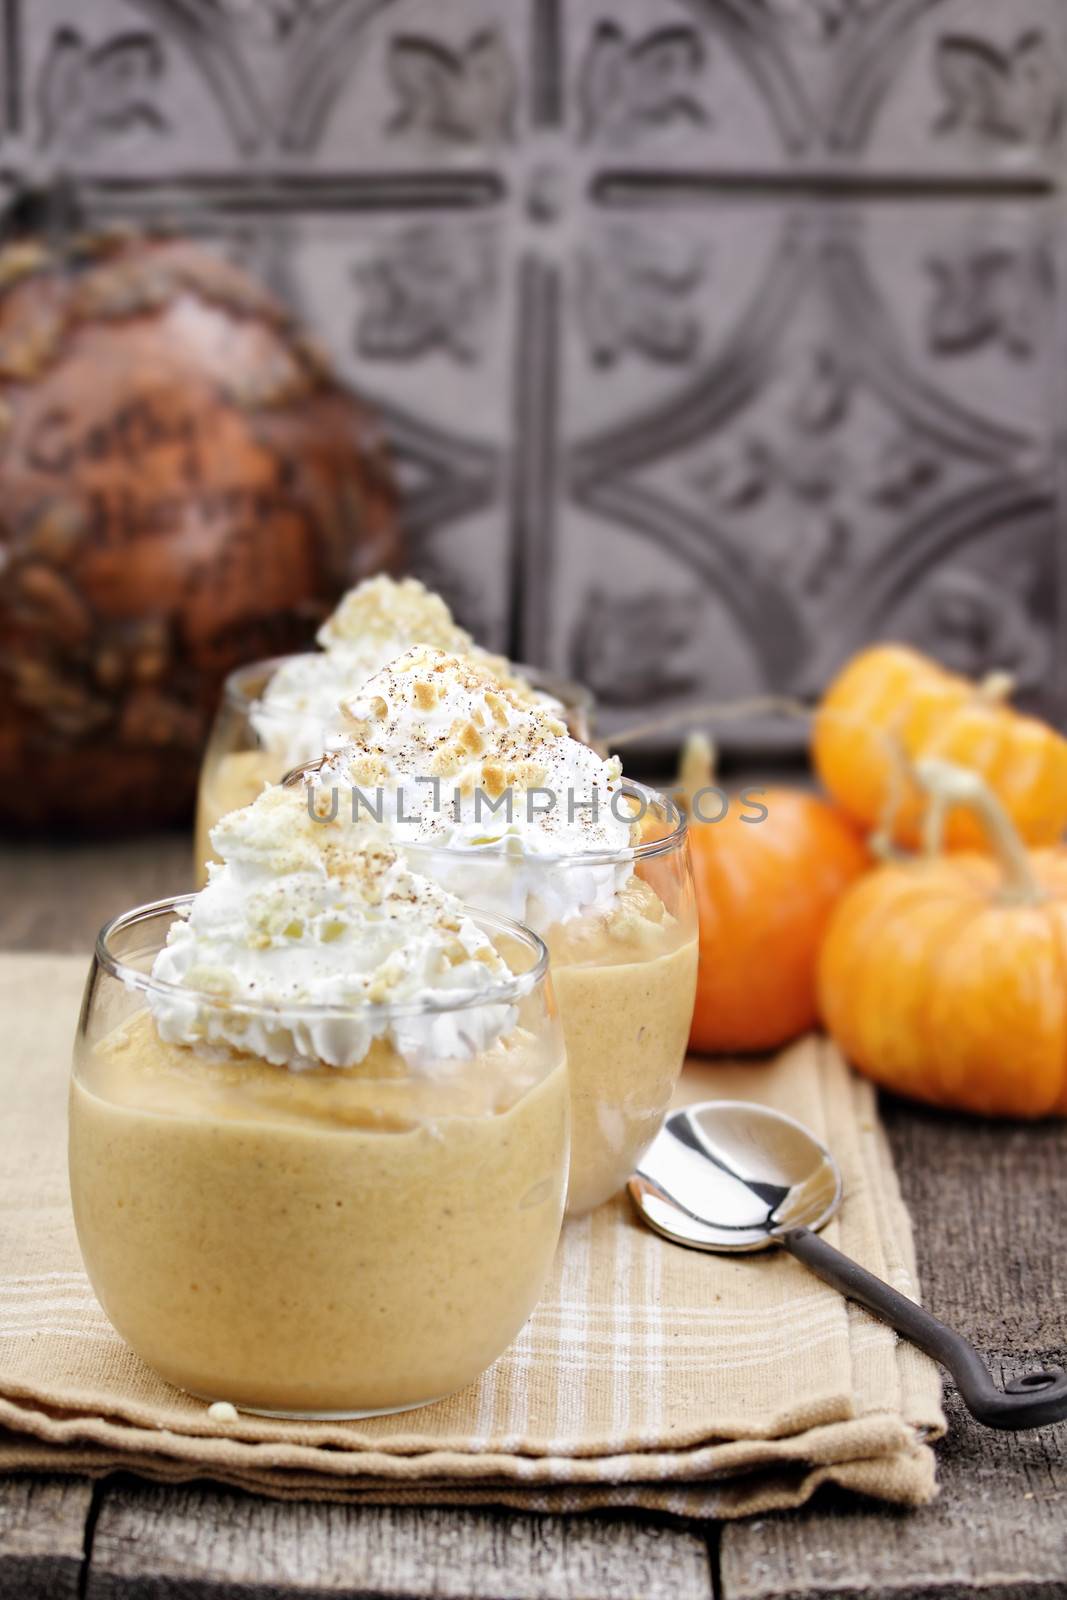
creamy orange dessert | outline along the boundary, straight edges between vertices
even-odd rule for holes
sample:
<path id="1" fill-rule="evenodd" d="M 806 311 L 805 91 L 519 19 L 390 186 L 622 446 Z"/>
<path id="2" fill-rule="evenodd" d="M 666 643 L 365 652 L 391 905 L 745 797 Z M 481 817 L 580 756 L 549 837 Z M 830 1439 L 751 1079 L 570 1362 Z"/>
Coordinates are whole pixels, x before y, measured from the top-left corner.
<path id="1" fill-rule="evenodd" d="M 519 695 L 558 710 L 560 703 L 532 688 L 507 660 L 482 648 L 453 618 L 446 602 L 416 579 L 375 576 L 351 589 L 316 634 L 319 650 L 289 657 L 272 673 L 249 712 L 251 728 L 239 730 L 253 741 L 252 747 L 231 748 L 225 720 L 221 719 L 206 753 L 198 796 L 195 847 L 198 881 L 204 881 L 206 863 L 212 858 L 209 831 L 223 815 L 253 800 L 266 784 L 280 781 L 289 770 L 318 757 L 338 735 L 340 701 L 358 692 L 369 677 L 411 646 L 421 643 L 472 659 Z"/>
<path id="2" fill-rule="evenodd" d="M 695 996 L 697 952 L 693 918 L 680 893 L 672 913 L 647 882 L 631 875 L 608 907 L 591 910 L 544 930 L 571 1068 L 572 1156 L 567 1208 L 574 1215 L 585 1213 L 623 1187 L 662 1125 L 685 1057 Z"/>
<path id="3" fill-rule="evenodd" d="M 127 978 L 127 1016 L 78 1052 L 70 1108 L 70 1177 L 79 1240 L 93 1287 L 120 1335 L 165 1379 L 197 1395 L 279 1413 L 350 1415 L 419 1405 L 467 1385 L 508 1346 L 540 1296 L 560 1230 L 567 1170 L 569 1101 L 562 1043 L 530 936 L 471 916 L 442 888 L 412 872 L 374 827 L 319 822 L 309 814 L 301 790 L 272 789 L 215 829 L 222 865 L 171 930 L 147 977 Z"/>
<path id="4" fill-rule="evenodd" d="M 567 1047 L 573 1110 L 569 1210 L 587 1211 L 620 1189 L 660 1126 L 684 1058 L 696 984 L 697 926 L 684 829 L 640 812 L 645 792 L 624 783 L 619 765 L 572 738 L 560 718 L 500 682 L 484 666 L 418 646 L 380 671 L 344 706 L 346 741 L 327 760 L 315 781 L 319 801 L 337 805 L 339 815 L 373 812 L 414 865 L 469 903 L 514 917 L 539 932 L 548 944 Z"/>

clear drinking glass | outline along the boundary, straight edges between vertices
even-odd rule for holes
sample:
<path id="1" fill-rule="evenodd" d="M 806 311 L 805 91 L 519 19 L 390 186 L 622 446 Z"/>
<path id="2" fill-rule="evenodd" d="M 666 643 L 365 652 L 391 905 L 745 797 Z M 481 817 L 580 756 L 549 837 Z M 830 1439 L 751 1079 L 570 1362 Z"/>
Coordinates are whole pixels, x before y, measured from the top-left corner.
<path id="1" fill-rule="evenodd" d="M 197 800 L 194 848 L 195 883 L 201 887 L 206 880 L 206 863 L 216 859 L 210 845 L 209 832 L 223 815 L 253 801 L 266 783 L 279 782 L 304 756 L 288 748 L 289 717 L 279 717 L 277 740 L 271 738 L 270 711 L 259 702 L 275 672 L 294 657 L 281 656 L 256 662 L 235 671 L 227 678 L 202 761 Z M 590 745 L 593 741 L 594 703 L 591 693 L 583 687 L 521 664 L 514 669 L 536 689 L 557 699 L 564 707 L 565 721 L 572 736 Z M 252 712 L 256 712 L 261 731 L 253 725 Z"/>
<path id="2" fill-rule="evenodd" d="M 566 1045 L 572 1102 L 572 1138 L 568 1214 L 584 1214 L 621 1189 L 661 1126 L 684 1060 L 694 1006 L 697 966 L 697 914 L 685 818 L 667 797 L 626 779 L 620 789 L 640 818 L 638 842 L 622 851 L 550 856 L 519 855 L 498 843 L 470 848 L 400 843 L 413 869 L 433 878 L 484 911 L 513 915 L 537 930 L 548 947 Z M 578 900 L 592 909 L 561 920 L 558 908 Z"/>
<path id="3" fill-rule="evenodd" d="M 564 1051 L 542 941 L 506 919 L 475 913 L 475 919 L 507 960 L 514 974 L 476 1001 L 361 1008 L 424 1043 L 417 1071 L 380 1037 L 358 1067 L 288 1070 L 252 1056 L 208 1055 L 160 1040 L 149 1005 L 154 991 L 175 992 L 150 976 L 151 965 L 183 900 L 168 900 L 129 911 L 105 927 L 97 942 L 76 1037 L 70 1106 L 70 1179 L 76 1227 L 89 1279 L 109 1319 L 135 1352 L 164 1379 L 193 1394 L 269 1414 L 326 1417 L 370 1415 L 418 1406 L 467 1386 L 502 1353 L 528 1318 L 546 1282 L 562 1221 L 568 1158 L 569 1102 Z M 506 1022 L 502 1038 L 467 1061 L 431 1059 L 435 1021 L 448 1014 L 452 1038 L 459 1011 L 463 1026 Z M 353 1011 L 308 1006 L 301 1017 L 315 1027 L 353 1021 Z M 262 1024 L 272 1008 L 215 999 L 220 1007 Z"/>

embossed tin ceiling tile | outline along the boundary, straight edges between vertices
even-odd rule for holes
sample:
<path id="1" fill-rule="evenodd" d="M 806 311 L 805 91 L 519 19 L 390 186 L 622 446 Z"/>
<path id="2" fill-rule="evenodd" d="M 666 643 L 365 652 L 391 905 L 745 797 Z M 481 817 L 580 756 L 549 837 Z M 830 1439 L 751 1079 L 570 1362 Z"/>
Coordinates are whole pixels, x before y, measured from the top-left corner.
<path id="1" fill-rule="evenodd" d="M 1067 16 L 1057 0 L 884 0 L 868 5 L 842 0 L 841 9 L 857 13 L 851 33 L 843 22 L 826 113 L 827 137 L 836 153 L 866 170 L 915 173 L 927 179 L 946 172 L 1009 179 L 1035 173 L 1055 179 L 1062 159 L 1067 68 Z"/>
<path id="2" fill-rule="evenodd" d="M 665 167 L 675 181 L 701 184 L 748 172 L 836 170 L 930 177 L 940 173 L 1006 179 L 1054 173 L 1062 148 L 1067 50 L 1063 13 L 1051 0 L 837 0 L 720 0 L 714 7 L 683 0 L 535 0 L 503 7 L 492 0 L 380 0 L 95 0 L 91 8 L 60 0 L 23 1 L 16 10 L 18 118 L 34 151 L 81 168 L 151 171 L 159 163 L 211 171 L 232 159 L 272 153 L 328 171 L 376 175 L 365 199 L 389 195 L 388 173 L 486 171 L 522 187 L 529 163 L 559 160 L 554 135 L 595 182 L 647 181 Z"/>
<path id="3" fill-rule="evenodd" d="M 307 6 L 287 48 L 286 78 L 275 112 L 278 145 L 291 156 L 313 161 L 319 170 L 466 170 L 506 160 L 529 124 L 531 43 L 529 7 L 478 0 L 443 6 L 439 0 L 395 0 L 389 3 Z"/>
<path id="4" fill-rule="evenodd" d="M 18 53 L 18 115 L 26 156 L 41 170 L 55 167 L 149 177 L 193 169 L 208 171 L 237 166 L 257 152 L 265 134 L 266 110 L 255 76 L 223 14 L 214 5 L 176 5 L 167 0 L 93 0 L 92 6 L 36 0 L 18 5 L 14 30 Z"/>
<path id="5" fill-rule="evenodd" d="M 8 168 L 74 164 L 94 207 L 170 214 L 192 229 L 214 231 L 298 306 L 350 379 L 380 405 L 394 442 L 417 565 L 493 643 L 565 671 L 586 671 L 620 722 L 653 704 L 765 689 L 815 690 L 849 644 L 891 627 L 971 664 L 1011 654 L 1026 677 L 1052 676 L 1057 534 L 1048 472 L 1057 297 L 1046 212 L 991 201 L 1005 187 L 1024 195 L 1056 174 L 1062 143 L 1063 15 L 1051 0 L 673 0 L 129 0 L 10 0 L 2 92 Z M 870 205 L 792 203 L 822 175 L 873 195 Z M 968 207 L 944 198 L 972 185 L 986 197 Z"/>
<path id="6" fill-rule="evenodd" d="M 598 724 L 614 731 L 655 714 L 711 697 L 733 698 L 750 693 L 769 678 L 774 667 L 764 659 L 771 633 L 762 634 L 758 619 L 731 587 L 694 576 L 692 564 L 613 514 L 609 499 L 604 515 L 580 505 L 568 508 L 556 563 L 556 580 L 549 606 L 548 655 L 556 669 L 589 684 L 599 703 Z"/>
<path id="7" fill-rule="evenodd" d="M 789 32 L 769 10 L 744 0 L 725 0 L 715 7 L 670 0 L 570 0 L 561 8 L 564 22 L 557 74 L 563 86 L 562 124 L 569 141 L 598 169 L 632 169 L 639 174 L 665 167 L 672 173 L 736 172 L 778 167 L 803 158 L 812 136 L 812 114 L 792 53 Z"/>
<path id="8" fill-rule="evenodd" d="M 507 394 L 513 370 L 517 262 L 501 218 L 489 210 L 469 217 L 430 212 L 404 216 L 307 216 L 289 221 L 289 280 L 299 309 L 342 369 L 362 389 L 374 392 L 392 404 L 411 407 L 428 424 L 451 429 L 475 442 L 498 448 L 507 436 L 510 418 L 500 399 Z"/>
<path id="9" fill-rule="evenodd" d="M 657 5 L 637 0 L 608 8 L 591 0 L 576 0 L 565 7 L 567 52 L 576 67 L 567 77 L 582 142 L 601 154 L 601 182 L 610 188 L 666 167 L 669 187 L 711 188 L 736 172 L 866 174 L 922 181 L 947 177 L 997 181 L 1055 177 L 1062 152 L 1067 68 L 1067 21 L 1053 0 L 887 0 L 726 0 L 712 7 L 685 0 Z"/>
<path id="10" fill-rule="evenodd" d="M 558 160 L 564 150 L 593 171 L 608 160 L 618 165 L 744 168 L 746 164 L 775 165 L 802 152 L 809 116 L 779 23 L 744 0 L 731 0 L 712 11 L 671 0 L 617 0 L 610 6 L 585 0 L 537 0 L 505 7 L 486 0 L 443 6 L 433 0 L 398 0 L 383 7 L 326 5 L 305 19 L 276 118 L 279 141 L 285 150 L 314 157 L 318 166 L 464 168 L 487 161 L 520 187 L 530 163 Z"/>
<path id="11" fill-rule="evenodd" d="M 868 208 L 864 256 L 867 290 L 892 309 L 893 326 L 869 330 L 871 339 L 884 339 L 888 364 L 913 367 L 916 376 L 936 384 L 943 407 L 952 407 L 975 451 L 980 451 L 979 434 L 984 427 L 990 449 L 1015 456 L 1023 471 L 1032 466 L 1035 451 L 1048 450 L 1055 426 L 1054 381 L 1058 362 L 1054 338 L 1057 309 L 1056 255 L 1059 208 L 1055 202 L 951 203 L 940 201 Z M 930 429 L 949 427 L 948 413 L 943 409 L 940 425 L 931 416 Z"/>
<path id="12" fill-rule="evenodd" d="M 1032 685 L 1051 669 L 1057 546 L 1049 418 L 1054 415 L 1048 350 L 1055 309 L 1046 208 L 951 205 L 803 206 L 790 216 L 773 207 L 755 211 L 767 239 L 746 210 L 714 208 L 699 220 L 709 272 L 684 300 L 701 331 L 683 364 L 636 341 L 597 375 L 575 375 L 582 335 L 570 335 L 566 416 L 589 421 L 598 392 L 607 424 L 570 440 L 568 500 L 560 514 L 550 569 L 556 598 L 547 604 L 550 651 L 576 650 L 591 617 L 599 634 L 648 600 L 650 652 L 659 651 L 658 627 L 675 638 L 663 673 L 650 670 L 650 698 L 678 696 L 683 661 L 691 663 L 691 699 L 736 691 L 813 694 L 849 650 L 888 631 L 980 668 L 1011 657 Z M 935 263 L 986 258 L 991 239 L 999 241 L 993 264 L 957 271 L 964 303 L 956 306 Z M 682 610 L 667 599 L 684 588 L 703 596 L 688 648 L 678 644 Z M 623 388 L 625 366 L 656 371 L 648 387 Z M 722 245 L 736 226 L 747 230 L 748 249 L 733 256 Z M 757 724 L 732 732 L 756 742 L 778 731 Z M 668 231 L 677 240 L 696 226 L 691 215 Z M 715 302 L 730 308 L 717 323 Z"/>
<path id="13" fill-rule="evenodd" d="M 497 499 L 480 508 L 458 513 L 441 522 L 419 516 L 413 522 L 409 544 L 412 571 L 445 598 L 456 619 L 490 649 L 506 653 L 512 646 L 510 623 L 513 596 L 509 587 L 511 564 L 507 505 Z M 530 664 L 544 666 L 541 659 Z"/>

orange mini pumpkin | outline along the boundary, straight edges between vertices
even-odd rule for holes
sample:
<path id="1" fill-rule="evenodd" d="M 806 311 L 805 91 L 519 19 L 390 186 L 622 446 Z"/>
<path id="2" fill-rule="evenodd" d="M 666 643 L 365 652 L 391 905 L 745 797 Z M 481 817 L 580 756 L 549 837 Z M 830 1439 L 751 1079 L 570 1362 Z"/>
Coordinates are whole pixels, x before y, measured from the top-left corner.
<path id="1" fill-rule="evenodd" d="M 819 959 L 819 999 L 824 1025 L 853 1064 L 888 1090 L 938 1105 L 991 1115 L 1034 1117 L 1067 1113 L 1067 848 L 1025 851 L 1004 809 L 980 777 L 946 763 L 928 761 L 917 764 L 917 779 L 939 808 L 964 805 L 997 854 L 932 855 L 878 867 L 847 892 L 833 914 Z"/>
<path id="2" fill-rule="evenodd" d="M 923 798 L 910 772 L 914 762 L 930 756 L 979 772 L 999 799 L 1025 842 L 1037 845 L 1054 843 L 1067 827 L 1067 741 L 1041 720 L 1018 713 L 1006 701 L 1011 679 L 998 673 L 977 685 L 904 646 L 887 644 L 871 647 L 848 663 L 823 696 L 814 721 L 811 752 L 818 775 L 835 802 L 866 830 L 881 829 L 898 847 L 913 848 L 919 843 Z M 985 849 L 985 836 L 973 813 L 955 806 L 947 818 L 945 839 L 949 848 Z"/>
<path id="3" fill-rule="evenodd" d="M 689 834 L 700 922 L 697 996 L 691 1035 L 691 1048 L 704 1052 L 743 1052 L 773 1049 L 812 1027 L 817 1019 L 815 968 L 820 940 L 837 898 L 869 864 L 868 854 L 851 824 L 816 794 L 782 786 L 752 792 L 752 803 L 733 795 L 721 820 L 711 821 L 723 807 L 699 801 L 700 791 L 712 783 L 710 751 L 706 741 L 691 740 L 683 757 L 682 780 L 690 822 Z"/>

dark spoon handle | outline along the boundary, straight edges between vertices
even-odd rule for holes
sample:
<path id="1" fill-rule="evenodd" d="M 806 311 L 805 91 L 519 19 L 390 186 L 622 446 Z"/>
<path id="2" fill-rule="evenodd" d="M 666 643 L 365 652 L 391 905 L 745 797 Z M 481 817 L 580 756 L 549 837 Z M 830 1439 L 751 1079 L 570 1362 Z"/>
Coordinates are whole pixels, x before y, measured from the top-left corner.
<path id="1" fill-rule="evenodd" d="M 1052 1424 L 1067 1417 L 1067 1372 L 1055 1365 L 1025 1375 L 998 1389 L 981 1357 L 967 1340 L 806 1228 L 795 1228 L 776 1235 L 786 1249 L 824 1281 L 889 1324 L 950 1371 L 971 1414 L 984 1425 L 1004 1429 L 1022 1429 Z"/>

